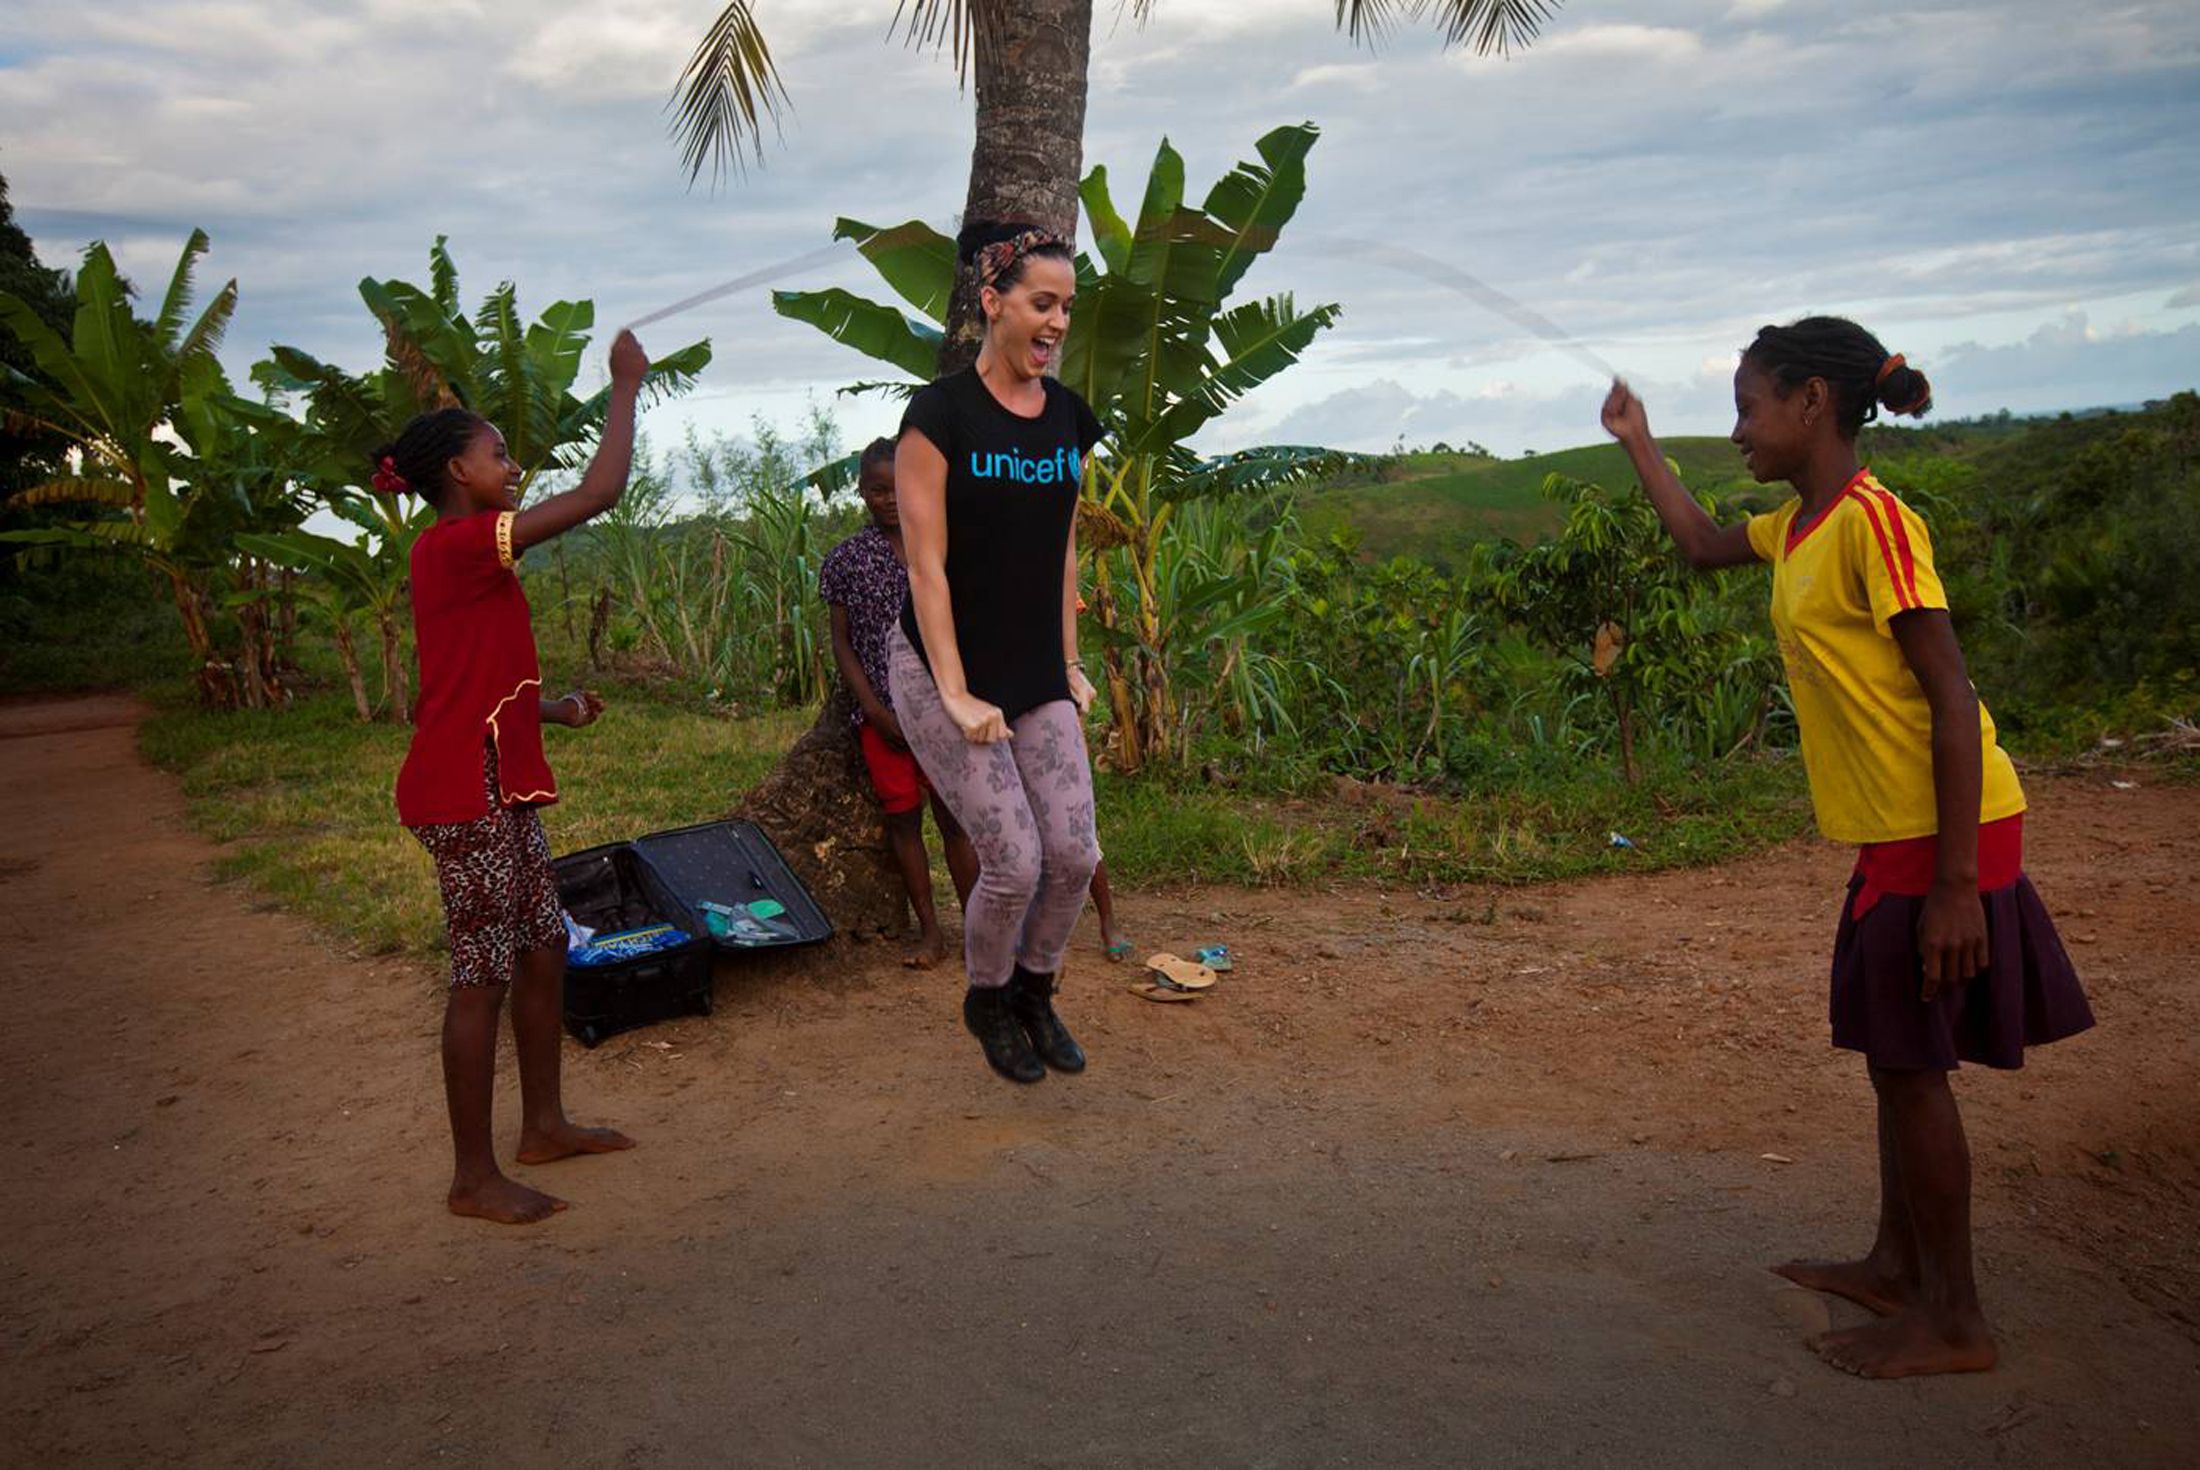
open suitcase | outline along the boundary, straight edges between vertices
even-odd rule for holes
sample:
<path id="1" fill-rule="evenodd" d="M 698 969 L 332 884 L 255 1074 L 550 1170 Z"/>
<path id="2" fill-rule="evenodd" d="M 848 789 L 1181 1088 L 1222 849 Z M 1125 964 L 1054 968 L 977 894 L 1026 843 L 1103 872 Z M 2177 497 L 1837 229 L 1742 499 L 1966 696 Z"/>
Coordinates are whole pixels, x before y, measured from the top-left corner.
<path id="1" fill-rule="evenodd" d="M 725 820 L 645 835 L 635 841 L 597 846 L 554 860 L 561 900 L 574 921 L 604 933 L 669 923 L 685 936 L 679 943 L 653 953 L 594 965 L 568 964 L 563 1017 L 568 1031 L 591 1048 L 611 1035 L 672 1016 L 710 1013 L 715 955 L 814 944 L 832 937 L 832 925 L 772 844 L 752 822 Z"/>

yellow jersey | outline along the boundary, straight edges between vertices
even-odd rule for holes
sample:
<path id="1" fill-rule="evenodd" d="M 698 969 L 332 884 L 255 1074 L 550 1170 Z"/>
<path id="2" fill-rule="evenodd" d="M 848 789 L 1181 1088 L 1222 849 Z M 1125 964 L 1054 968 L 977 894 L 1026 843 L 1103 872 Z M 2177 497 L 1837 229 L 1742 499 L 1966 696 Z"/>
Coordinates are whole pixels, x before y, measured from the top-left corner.
<path id="1" fill-rule="evenodd" d="M 1907 611 L 1947 608 L 1945 591 L 1934 567 L 1929 534 L 1923 520 L 1864 469 L 1821 516 L 1804 523 L 1799 499 L 1747 521 L 1749 544 L 1773 569 L 1771 616 L 1787 673 L 1818 825 L 1828 839 L 1872 844 L 1934 835 L 1938 825 L 1931 751 L 1931 713 L 1926 697 L 1891 631 L 1892 620 Z M 1982 701 L 1979 713 L 1983 771 L 1980 821 L 1992 822 L 2020 813 L 2027 806 L 2021 785 Z"/>

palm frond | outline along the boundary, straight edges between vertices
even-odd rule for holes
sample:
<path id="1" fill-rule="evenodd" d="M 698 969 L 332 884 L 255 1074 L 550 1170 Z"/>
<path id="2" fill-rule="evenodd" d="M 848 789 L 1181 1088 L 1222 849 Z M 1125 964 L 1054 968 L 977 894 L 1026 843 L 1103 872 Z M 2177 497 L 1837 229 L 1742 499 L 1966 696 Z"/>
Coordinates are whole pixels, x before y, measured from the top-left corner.
<path id="1" fill-rule="evenodd" d="M 8 505 L 19 507 L 30 507 L 69 504 L 87 504 L 126 509 L 136 504 L 136 488 L 126 480 L 110 476 L 65 476 L 49 480 L 21 491 L 8 499 Z"/>
<path id="2" fill-rule="evenodd" d="M 714 185 L 731 169 L 745 173 L 747 156 L 753 154 L 759 166 L 763 161 L 762 121 L 769 116 L 778 131 L 780 110 L 789 100 L 765 40 L 755 22 L 748 0 L 732 0 L 719 15 L 681 74 L 668 107 L 677 110 L 671 131 L 678 144 L 692 185 L 709 165 Z"/>
<path id="3" fill-rule="evenodd" d="M 1426 7 L 1434 21 L 1444 27 L 1447 45 L 1469 43 L 1479 55 L 1509 55 L 1513 47 L 1525 48 L 1536 39 L 1544 22 L 1555 12 L 1559 0 L 1430 0 Z"/>
<path id="4" fill-rule="evenodd" d="M 236 279 L 231 279 L 208 305 L 185 335 L 177 350 L 179 363 L 203 356 L 211 358 L 218 350 L 235 311 L 239 296 L 239 287 Z"/>
<path id="5" fill-rule="evenodd" d="M 1379 463 L 1382 457 L 1319 446 L 1268 445 L 1176 466 L 1167 478 L 1166 495 L 1171 500 L 1188 500 L 1220 495 L 1263 493 L 1333 478 L 1348 471 L 1365 469 Z"/>
<path id="6" fill-rule="evenodd" d="M 459 293 L 457 269 L 448 248 L 448 236 L 438 234 L 433 243 L 430 252 L 431 297 L 447 315 L 458 316 L 462 311 Z"/>
<path id="7" fill-rule="evenodd" d="M 1525 48 L 1536 39 L 1544 22 L 1555 13 L 1561 0 L 1336 0 L 1336 23 L 1356 43 L 1374 45 L 1386 37 L 1398 17 L 1411 22 L 1430 21 L 1445 30 L 1445 45 L 1470 44 L 1478 55 L 1509 55 L 1514 48 Z"/>
<path id="8" fill-rule="evenodd" d="M 842 397 L 857 397 L 873 395 L 907 401 L 926 386 L 924 382 L 905 380 L 864 380 L 835 389 L 835 395 Z"/>
<path id="9" fill-rule="evenodd" d="M 982 49 L 990 57 L 990 49 L 999 40 L 999 27 L 992 7 L 983 0 L 898 0 L 893 27 L 904 30 L 908 44 L 914 48 L 950 49 L 961 85 L 968 86 L 970 60 Z"/>
<path id="10" fill-rule="evenodd" d="M 183 329 L 183 319 L 189 303 L 197 261 L 210 249 L 210 238 L 203 229 L 194 229 L 184 247 L 166 292 L 155 326 L 158 340 L 165 344 L 174 344 Z"/>

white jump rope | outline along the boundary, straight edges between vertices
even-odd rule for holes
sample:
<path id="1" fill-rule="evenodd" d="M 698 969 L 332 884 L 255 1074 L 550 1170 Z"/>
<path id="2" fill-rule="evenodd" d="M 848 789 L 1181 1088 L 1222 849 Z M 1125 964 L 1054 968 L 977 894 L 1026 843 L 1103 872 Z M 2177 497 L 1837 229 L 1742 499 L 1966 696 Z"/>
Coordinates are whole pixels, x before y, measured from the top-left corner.
<path id="1" fill-rule="evenodd" d="M 1531 307 L 1461 269 L 1417 251 L 1394 244 L 1333 236 L 1304 237 L 1299 243 L 1317 253 L 1380 265 L 1456 292 L 1554 346 L 1609 380 L 1623 376 L 1609 362 Z M 848 242 L 836 241 L 828 246 L 754 270 L 641 316 L 627 325 L 630 330 L 676 316 L 734 293 L 779 281 L 841 257 Z"/>

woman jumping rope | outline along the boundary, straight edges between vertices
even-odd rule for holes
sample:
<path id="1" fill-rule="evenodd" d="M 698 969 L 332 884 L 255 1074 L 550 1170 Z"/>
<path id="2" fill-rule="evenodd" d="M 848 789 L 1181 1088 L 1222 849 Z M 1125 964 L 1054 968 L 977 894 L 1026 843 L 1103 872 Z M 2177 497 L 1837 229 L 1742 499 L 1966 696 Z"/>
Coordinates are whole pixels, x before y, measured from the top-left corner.
<path id="1" fill-rule="evenodd" d="M 1755 481 L 1791 483 L 1798 497 L 1741 525 L 1717 525 L 1675 478 L 1652 437 L 1643 404 L 1616 381 L 1601 412 L 1682 553 L 1701 571 L 1762 561 L 1772 564 L 1772 619 L 1786 665 L 1817 822 L 1826 837 L 1860 845 L 1859 862 L 1843 899 L 1831 973 L 1832 1044 L 1863 1053 L 1876 1095 L 1881 1195 L 1876 1241 L 1860 1261 L 1792 1261 L 1774 1270 L 1801 1285 L 1854 1300 L 1883 1320 L 1815 1336 L 1811 1346 L 1837 1368 L 1873 1378 L 1991 1369 L 1997 1354 L 1973 1281 L 1968 1144 L 1948 1075 L 1962 1060 L 1999 1068 L 2021 1067 L 2024 1050 L 2084 1031 L 2093 1019 L 2067 955 L 2022 865 L 2023 790 L 1965 670 L 1924 522 L 1858 463 L 1856 437 L 1879 409 L 1916 416 L 1931 407 L 1928 380 L 1853 321 L 1819 316 L 1761 330 L 1735 372 L 1736 442 Z"/>
<path id="2" fill-rule="evenodd" d="M 374 486 L 385 493 L 418 492 L 439 517 L 414 543 L 410 571 L 420 678 L 414 735 L 395 787 L 399 816 L 435 861 L 453 959 L 441 1051 L 455 1159 L 449 1210 L 505 1223 L 532 1223 L 566 1207 L 563 1202 L 503 1175 L 491 1139 L 497 1020 L 508 987 L 521 1090 L 520 1163 L 531 1164 L 634 1147 L 631 1139 L 610 1129 L 581 1127 L 566 1119 L 561 1099 L 560 1026 L 567 937 L 549 850 L 535 807 L 558 799 L 539 735 L 543 723 L 587 726 L 602 711 L 602 701 L 586 690 L 544 701 L 528 603 L 514 567 L 521 553 L 613 508 L 624 492 L 630 467 L 637 395 L 649 361 L 631 333 L 621 332 L 610 349 L 610 403 L 596 454 L 576 488 L 520 510 L 516 497 L 522 474 L 495 425 L 455 406 L 417 416 L 377 459 Z"/>
<path id="3" fill-rule="evenodd" d="M 976 364 L 922 389 L 906 409 L 896 455 L 895 481 L 909 573 L 910 601 L 889 641 L 889 678 L 895 713 L 923 770 L 977 850 L 980 873 L 965 910 L 966 1023 L 994 1070 L 1019 1083 L 1085 1068 L 1084 1054 L 1054 1011 L 1055 980 L 1099 857 L 1092 782 L 1081 718 L 1094 693 L 1077 653 L 1075 519 L 1084 457 L 1103 435 L 1097 419 L 1078 395 L 1046 376 L 1067 333 L 1076 284 L 1069 246 L 1051 233 L 1025 226 L 972 224 L 961 233 L 959 253 L 977 272 L 987 333 Z"/>

